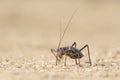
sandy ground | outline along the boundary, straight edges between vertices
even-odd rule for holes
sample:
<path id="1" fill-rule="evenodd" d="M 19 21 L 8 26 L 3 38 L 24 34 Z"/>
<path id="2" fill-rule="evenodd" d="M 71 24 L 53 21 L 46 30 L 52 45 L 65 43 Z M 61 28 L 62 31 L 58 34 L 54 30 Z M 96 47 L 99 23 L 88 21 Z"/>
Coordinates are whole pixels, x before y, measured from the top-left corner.
<path id="1" fill-rule="evenodd" d="M 112 1 L 113 0 L 100 0 L 102 1 L 94 0 L 43 0 L 39 0 L 41 1 L 36 0 L 32 1 L 24 0 L 26 1 L 20 0 L 14 0 L 4 1 L 0 0 L 0 80 L 62 80 L 60 79 L 67 80 L 71 80 L 75 79 L 78 80 L 82 79 L 97 80 L 95 79 L 102 80 L 119 80 L 120 78 L 120 21 L 120 2 L 116 0 Z M 93 65 L 89 67 L 88 61 L 87 50 L 82 51 L 85 56 L 81 59 L 81 67 L 75 64 L 74 60 L 68 58 L 67 62 L 67 66 L 64 66 L 64 57 L 59 63 L 56 67 L 55 62 L 55 58 L 52 54 L 50 50 L 52 48 L 56 49 L 58 45 L 60 29 L 60 20 L 62 25 L 62 33 L 70 17 L 73 12 L 79 5 L 80 8 L 75 15 L 69 27 L 61 45 L 61 46 L 65 46 L 72 45 L 73 42 L 77 42 L 77 48 L 80 48 L 87 44 L 89 45 Z"/>

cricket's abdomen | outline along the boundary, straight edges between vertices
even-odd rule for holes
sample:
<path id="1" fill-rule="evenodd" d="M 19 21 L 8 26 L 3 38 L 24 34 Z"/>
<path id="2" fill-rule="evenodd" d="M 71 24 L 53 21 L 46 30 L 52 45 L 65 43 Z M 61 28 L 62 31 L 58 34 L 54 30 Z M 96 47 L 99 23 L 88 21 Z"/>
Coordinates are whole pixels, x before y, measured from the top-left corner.
<path id="1" fill-rule="evenodd" d="M 72 47 L 67 51 L 66 55 L 73 59 L 83 58 L 81 57 L 85 56 L 76 48 Z"/>
<path id="2" fill-rule="evenodd" d="M 85 56 L 81 53 L 76 53 L 71 52 L 67 53 L 67 55 L 68 56 L 73 59 L 83 58 L 81 57 Z"/>

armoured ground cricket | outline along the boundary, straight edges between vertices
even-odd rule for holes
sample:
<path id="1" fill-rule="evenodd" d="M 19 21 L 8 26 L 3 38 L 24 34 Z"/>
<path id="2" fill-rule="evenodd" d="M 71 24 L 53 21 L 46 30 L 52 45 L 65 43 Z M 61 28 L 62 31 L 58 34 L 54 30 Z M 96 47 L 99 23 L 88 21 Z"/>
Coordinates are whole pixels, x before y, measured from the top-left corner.
<path id="1" fill-rule="evenodd" d="M 75 42 L 70 46 L 60 47 L 61 43 L 66 32 L 70 24 L 72 19 L 79 8 L 77 8 L 73 13 L 70 18 L 66 26 L 62 36 L 60 36 L 60 39 L 57 50 L 53 49 L 51 49 L 51 51 L 56 58 L 56 64 L 57 66 L 57 62 L 61 60 L 60 59 L 64 56 L 62 55 L 65 55 L 65 60 L 64 64 L 66 67 L 66 63 L 67 57 L 68 55 L 71 59 L 75 59 L 75 64 L 78 64 L 80 66 L 80 59 L 84 56 L 81 51 L 86 48 L 87 48 L 88 52 L 88 56 L 90 65 L 91 67 L 92 64 L 90 56 L 89 46 L 87 44 L 83 47 L 81 49 L 77 49 L 76 46 L 76 42 Z M 78 63 L 77 62 L 78 59 Z"/>

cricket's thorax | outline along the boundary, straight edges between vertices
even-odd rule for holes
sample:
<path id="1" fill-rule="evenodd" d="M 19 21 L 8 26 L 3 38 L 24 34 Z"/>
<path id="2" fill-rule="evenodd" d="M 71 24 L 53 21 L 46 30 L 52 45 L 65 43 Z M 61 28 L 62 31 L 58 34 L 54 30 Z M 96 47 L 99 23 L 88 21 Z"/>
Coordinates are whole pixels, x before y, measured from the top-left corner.
<path id="1" fill-rule="evenodd" d="M 78 49 L 74 47 L 68 46 L 69 47 L 64 47 L 60 48 L 61 52 L 62 55 L 66 55 L 65 54 L 71 58 L 73 59 L 82 58 L 84 56 Z"/>

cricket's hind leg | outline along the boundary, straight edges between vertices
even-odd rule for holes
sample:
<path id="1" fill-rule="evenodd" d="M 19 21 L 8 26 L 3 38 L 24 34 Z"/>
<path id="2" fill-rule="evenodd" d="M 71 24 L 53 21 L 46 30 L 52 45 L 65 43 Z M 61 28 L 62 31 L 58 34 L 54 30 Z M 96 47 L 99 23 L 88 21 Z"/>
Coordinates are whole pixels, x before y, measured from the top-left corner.
<path id="1" fill-rule="evenodd" d="M 80 53 L 83 49 L 87 48 L 89 60 L 90 66 L 92 65 L 90 54 L 89 47 L 90 46 L 86 45 L 79 50 Z"/>
<path id="2" fill-rule="evenodd" d="M 76 49 L 76 42 L 74 42 L 71 47 L 74 47 L 74 45 Z"/>

